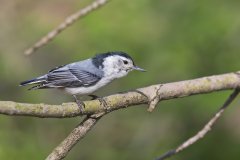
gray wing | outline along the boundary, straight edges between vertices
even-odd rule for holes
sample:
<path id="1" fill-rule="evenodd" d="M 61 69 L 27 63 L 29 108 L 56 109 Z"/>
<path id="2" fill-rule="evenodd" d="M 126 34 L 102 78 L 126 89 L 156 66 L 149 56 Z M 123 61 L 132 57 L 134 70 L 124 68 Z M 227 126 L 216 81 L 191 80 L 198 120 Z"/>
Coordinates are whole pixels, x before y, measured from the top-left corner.
<path id="1" fill-rule="evenodd" d="M 83 63 L 84 64 L 79 65 L 79 63 L 75 63 L 73 64 L 72 64 L 60 67 L 52 70 L 46 75 L 47 77 L 47 79 L 43 85 L 42 83 L 42 88 L 52 88 L 59 87 L 57 88 L 66 87 L 71 88 L 85 86 L 91 86 L 95 84 L 101 79 L 101 75 L 99 73 L 97 76 L 96 72 L 97 68 L 93 69 L 90 67 L 93 67 Z"/>

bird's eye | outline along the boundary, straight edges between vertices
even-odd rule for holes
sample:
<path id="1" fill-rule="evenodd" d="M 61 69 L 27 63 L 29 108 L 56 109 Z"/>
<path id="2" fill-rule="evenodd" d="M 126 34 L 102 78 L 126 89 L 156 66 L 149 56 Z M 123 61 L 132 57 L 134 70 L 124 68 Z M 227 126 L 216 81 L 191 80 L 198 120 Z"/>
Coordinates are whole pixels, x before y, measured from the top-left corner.
<path id="1" fill-rule="evenodd" d="M 128 61 L 124 60 L 123 62 L 124 64 L 128 64 Z"/>

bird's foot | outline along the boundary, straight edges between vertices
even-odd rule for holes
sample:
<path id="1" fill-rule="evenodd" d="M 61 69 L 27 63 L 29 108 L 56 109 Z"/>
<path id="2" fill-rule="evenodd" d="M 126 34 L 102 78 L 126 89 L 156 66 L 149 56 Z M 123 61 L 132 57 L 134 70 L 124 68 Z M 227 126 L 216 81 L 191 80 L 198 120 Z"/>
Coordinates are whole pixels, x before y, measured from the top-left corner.
<path id="1" fill-rule="evenodd" d="M 78 107 L 79 107 L 80 113 L 83 113 L 84 107 L 85 109 L 85 104 L 76 97 L 78 96 L 73 95 L 74 98 L 76 103 L 77 103 Z"/>
<path id="2" fill-rule="evenodd" d="M 104 99 L 95 95 L 88 95 L 93 98 L 90 100 L 97 100 L 95 99 L 99 100 L 100 104 L 103 105 L 103 108 L 106 112 L 108 108 L 107 103 Z"/>
<path id="3" fill-rule="evenodd" d="M 83 114 L 83 111 L 85 107 L 85 105 L 82 101 L 78 100 L 76 102 L 79 108 L 81 114 L 82 112 Z"/>

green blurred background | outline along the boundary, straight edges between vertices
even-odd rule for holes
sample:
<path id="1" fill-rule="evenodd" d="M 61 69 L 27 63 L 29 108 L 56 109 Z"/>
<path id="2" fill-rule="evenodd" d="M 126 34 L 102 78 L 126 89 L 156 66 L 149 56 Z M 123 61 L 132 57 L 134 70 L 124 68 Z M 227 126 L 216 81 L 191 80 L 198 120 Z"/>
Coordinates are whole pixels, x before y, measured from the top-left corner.
<path id="1" fill-rule="evenodd" d="M 101 96 L 159 83 L 177 81 L 240 70 L 239 58 L 240 43 L 240 0 L 130 0 L 112 0 L 109 4 L 85 17 L 67 29 L 53 41 L 39 50 L 34 55 L 27 57 L 23 55 L 23 51 L 44 35 L 63 21 L 65 17 L 92 2 L 88 0 L 57 0 L 53 1 L 43 0 L 39 1 L 25 0 L 0 0 L 0 100 L 33 103 L 40 103 L 59 104 L 72 101 L 72 97 L 55 90 L 26 91 L 28 89 L 18 87 L 19 82 L 42 74 L 54 67 L 87 58 L 102 52 L 119 50 L 127 52 L 133 57 L 138 65 L 149 71 L 145 73 L 133 72 L 126 77 L 115 82 L 96 93 Z M 173 148 L 197 132 L 219 107 L 230 93 L 229 91 L 214 93 L 161 102 L 153 113 L 149 114 L 146 110 L 146 106 L 139 106 L 117 111 L 105 116 L 96 126 L 67 156 L 65 160 L 121 160 L 125 159 L 152 160 L 169 149 Z M 81 117 L 66 119 L 45 119 L 25 117 L 12 117 L 0 115 L 0 160 L 24 160 L 28 159 L 43 160 L 71 131 L 80 121 Z M 237 99 L 227 111 L 209 135 L 198 143 L 173 158 L 174 160 L 187 159 L 199 160 L 206 159 L 214 159 L 223 160 L 227 159 L 240 160 L 240 116 L 239 99 Z"/>

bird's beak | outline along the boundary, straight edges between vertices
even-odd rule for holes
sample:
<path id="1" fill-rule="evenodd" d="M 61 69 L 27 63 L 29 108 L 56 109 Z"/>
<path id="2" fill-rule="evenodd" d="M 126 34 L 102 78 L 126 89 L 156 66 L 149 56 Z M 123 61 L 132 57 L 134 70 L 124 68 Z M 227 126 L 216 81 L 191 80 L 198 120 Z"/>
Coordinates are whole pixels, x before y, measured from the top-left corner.
<path id="1" fill-rule="evenodd" d="M 146 72 L 147 71 L 137 66 L 133 66 L 133 68 L 131 69 L 137 70 L 142 72 Z"/>

